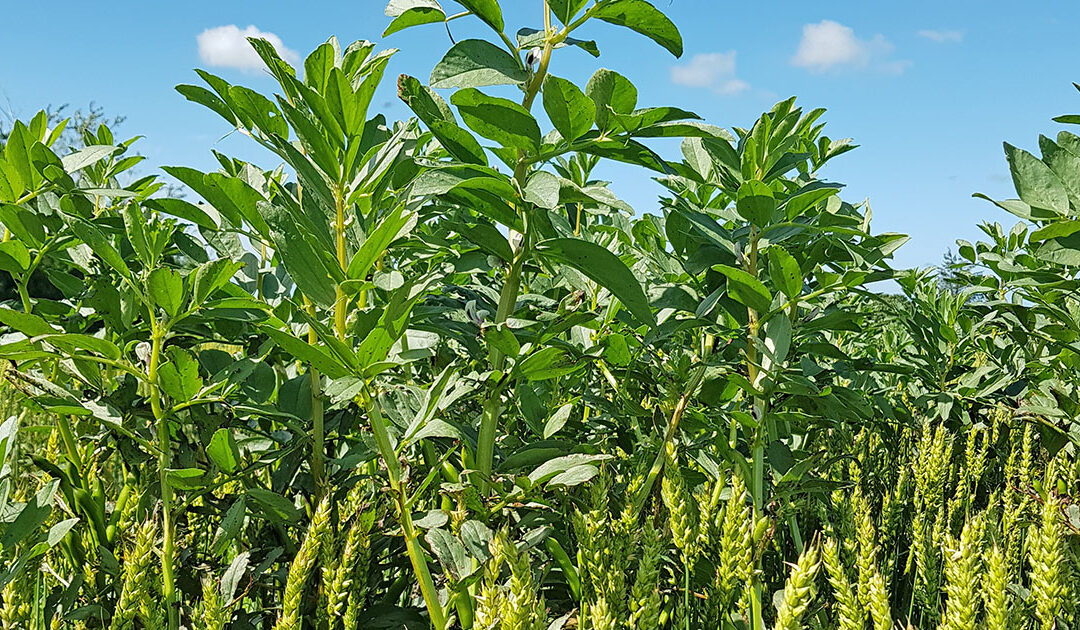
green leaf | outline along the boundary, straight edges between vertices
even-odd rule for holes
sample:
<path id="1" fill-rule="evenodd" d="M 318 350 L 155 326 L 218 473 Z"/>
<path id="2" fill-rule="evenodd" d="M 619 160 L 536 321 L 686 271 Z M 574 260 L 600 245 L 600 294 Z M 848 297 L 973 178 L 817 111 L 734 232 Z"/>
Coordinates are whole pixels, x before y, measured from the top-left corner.
<path id="1" fill-rule="evenodd" d="M 1071 206 L 1075 208 L 1080 208 L 1080 157 L 1044 136 L 1040 136 L 1039 143 L 1042 154 L 1042 160 L 1058 177 L 1066 189 Z"/>
<path id="2" fill-rule="evenodd" d="M 239 451 L 231 429 L 221 428 L 215 432 L 206 448 L 206 453 L 224 473 L 231 474 L 239 468 L 241 460 Z"/>
<path id="3" fill-rule="evenodd" d="M 385 252 L 394 241 L 407 235 L 417 223 L 417 216 L 415 212 L 405 210 L 405 204 L 398 204 L 390 213 L 380 221 L 378 225 L 368 236 L 359 248 L 349 264 L 346 275 L 351 279 L 366 279 L 369 271 L 378 258 Z"/>
<path id="4" fill-rule="evenodd" d="M 479 223 L 473 227 L 464 225 L 454 228 L 464 237 L 485 251 L 500 258 L 506 262 L 511 262 L 513 258 L 513 252 L 508 240 L 495 226 L 487 223 Z"/>
<path id="5" fill-rule="evenodd" d="M 106 264 L 126 278 L 131 280 L 131 273 L 123 258 L 96 226 L 83 218 L 71 215 L 65 215 L 69 226 L 79 239 L 84 243 Z"/>
<path id="6" fill-rule="evenodd" d="M 452 122 L 436 120 L 429 123 L 429 128 L 434 136 L 450 155 L 465 163 L 487 166 L 488 162 L 486 153 L 477 140 L 465 129 Z"/>
<path id="7" fill-rule="evenodd" d="M 538 252 L 551 259 L 568 264 L 610 291 L 641 322 L 655 327 L 656 321 L 644 291 L 637 277 L 619 258 L 605 248 L 587 241 L 571 238 L 561 238 L 544 241 L 538 245 Z"/>
<path id="8" fill-rule="evenodd" d="M 229 282 L 236 272 L 245 265 L 240 262 L 236 262 L 226 258 L 222 258 L 202 264 L 193 272 L 193 303 L 197 306 L 201 306 L 219 289 Z"/>
<path id="9" fill-rule="evenodd" d="M 200 104 L 220 115 L 232 126 L 237 126 L 237 121 L 235 116 L 227 103 L 217 95 L 201 86 L 182 84 L 174 88 L 189 101 Z"/>
<path id="10" fill-rule="evenodd" d="M 572 142 L 590 130 L 595 120 L 597 105 L 571 81 L 550 75 L 545 80 L 543 87 L 543 106 L 552 123 L 567 142 Z"/>
<path id="11" fill-rule="evenodd" d="M 169 317 L 175 317 L 183 306 L 184 290 L 183 278 L 178 271 L 165 268 L 158 268 L 151 272 L 147 282 L 148 294 L 153 302 L 165 311 Z"/>
<path id="12" fill-rule="evenodd" d="M 1054 238 L 1063 237 L 1067 237 L 1080 230 L 1080 221 L 1076 220 L 1065 220 L 1052 223 L 1041 228 L 1031 233 L 1029 241 L 1033 243 L 1039 242 Z"/>
<path id="13" fill-rule="evenodd" d="M 413 26 L 444 21 L 446 17 L 444 11 L 436 0 L 391 0 L 386 9 L 386 15 L 395 18 L 383 32 L 383 37 L 387 36 Z"/>
<path id="14" fill-rule="evenodd" d="M 83 351 L 99 354 L 109 359 L 116 360 L 121 357 L 121 352 L 117 346 L 108 340 L 86 334 L 67 333 L 63 334 L 50 334 L 41 338 L 56 347 L 71 353 Z"/>
<path id="15" fill-rule="evenodd" d="M 206 481 L 205 476 L 205 472 L 196 468 L 184 468 L 182 469 L 166 469 L 166 475 L 170 485 L 175 488 L 193 490 L 205 486 Z"/>
<path id="16" fill-rule="evenodd" d="M 473 566 L 473 560 L 461 542 L 449 532 L 443 529 L 431 529 L 424 535 L 434 554 L 442 566 L 445 572 L 455 580 L 460 580 L 470 575 L 476 570 Z"/>
<path id="17" fill-rule="evenodd" d="M 585 93 L 595 104 L 595 120 L 597 127 L 603 130 L 609 130 L 613 128 L 615 122 L 611 116 L 612 112 L 619 114 L 628 114 L 633 111 L 637 104 L 638 92 L 636 87 L 625 77 L 614 71 L 601 68 L 594 73 L 587 84 Z"/>
<path id="18" fill-rule="evenodd" d="M 670 52 L 676 57 L 681 57 L 683 50 L 683 41 L 678 29 L 670 19 L 646 0 L 602 0 L 593 12 L 592 16 L 604 21 L 631 29 L 651 39 Z"/>
<path id="19" fill-rule="evenodd" d="M 250 552 L 243 552 L 236 555 L 222 576 L 220 587 L 221 597 L 226 601 L 232 601 L 249 564 Z M 234 513 L 232 506 L 221 524 L 224 525 L 229 515 Z M 241 497 L 233 507 L 239 504 L 243 507 L 242 503 L 246 497 Z M 219 550 L 218 538 L 215 538 L 215 551 Z M 240 524 L 242 524 L 243 512 L 241 508 L 240 515 Z M 235 538 L 234 534 L 228 540 Z"/>
<path id="20" fill-rule="evenodd" d="M 0 323 L 1 323 L 30 337 L 55 334 L 60 332 L 42 318 L 31 313 L 25 313 L 4 307 L 0 307 Z"/>
<path id="21" fill-rule="evenodd" d="M 501 33 L 505 29 L 502 13 L 499 5 L 498 0 L 455 0 L 478 17 L 497 32 Z"/>
<path id="22" fill-rule="evenodd" d="M 491 557 L 490 550 L 490 543 L 493 537 L 492 531 L 487 526 L 480 522 L 475 520 L 468 520 L 463 523 L 461 527 L 460 533 L 462 541 L 470 553 L 482 562 L 486 562 Z"/>
<path id="23" fill-rule="evenodd" d="M 486 95 L 475 88 L 468 88 L 457 91 L 451 98 L 451 103 L 456 106 L 466 125 L 481 136 L 497 142 L 506 147 L 537 151 L 541 141 L 541 132 L 535 119 L 524 107 L 510 100 Z"/>
<path id="24" fill-rule="evenodd" d="M 13 548 L 37 532 L 40 527 L 44 525 L 51 513 L 56 490 L 59 484 L 59 480 L 53 479 L 34 495 L 22 508 L 12 522 L 6 526 L 0 539 L 0 546 L 6 551 Z"/>
<path id="25" fill-rule="evenodd" d="M 155 209 L 167 215 L 174 216 L 194 224 L 201 228 L 209 230 L 217 230 L 219 226 L 218 222 L 213 218 L 202 208 L 181 199 L 171 198 L 156 198 L 144 201 L 147 206 Z"/>
<path id="26" fill-rule="evenodd" d="M 591 464 L 611 459 L 612 455 L 596 455 L 575 453 L 551 459 L 539 466 L 529 473 L 528 478 L 534 485 L 549 481 L 559 474 L 579 466 Z"/>
<path id="27" fill-rule="evenodd" d="M 801 294 L 803 287 L 803 280 L 801 271 L 798 263 L 790 253 L 778 245 L 771 245 L 768 249 L 768 264 L 770 277 L 774 285 L 782 291 L 787 298 L 792 299 Z"/>
<path id="28" fill-rule="evenodd" d="M 572 22 L 574 18 L 588 2 L 588 0 L 549 0 L 549 5 L 556 16 L 564 25 L 568 25 Z"/>
<path id="29" fill-rule="evenodd" d="M 522 28 L 517 31 L 516 37 L 519 50 L 528 50 L 535 47 L 543 48 L 546 37 L 544 31 L 530 28 Z M 600 52 L 595 41 L 589 40 L 581 40 L 571 37 L 567 37 L 560 42 L 554 45 L 554 49 L 563 48 L 567 46 L 575 46 L 585 51 L 594 57 L 600 57 Z"/>
<path id="30" fill-rule="evenodd" d="M 521 348 L 520 343 L 507 325 L 504 323 L 497 326 L 491 326 L 484 329 L 484 338 L 489 346 L 496 349 L 508 358 L 513 359 L 517 357 Z"/>
<path id="31" fill-rule="evenodd" d="M 537 171 L 530 176 L 524 191 L 524 200 L 551 211 L 560 205 L 560 195 L 562 184 L 559 178 L 552 174 L 545 171 Z"/>
<path id="32" fill-rule="evenodd" d="M 180 348 L 173 347 L 168 349 L 169 362 L 159 367 L 158 383 L 162 390 L 176 402 L 181 403 L 190 401 L 201 391 L 203 384 L 199 371 L 198 362 L 189 352 Z"/>
<path id="33" fill-rule="evenodd" d="M 1004 142 L 1005 151 L 1016 190 L 1021 200 L 1034 207 L 1050 210 L 1063 215 L 1068 213 L 1069 209 L 1068 193 L 1061 181 L 1047 165 L 1030 153 Z"/>
<path id="34" fill-rule="evenodd" d="M 517 60 L 506 51 L 486 41 L 474 39 L 469 39 L 456 43 L 433 69 L 430 79 L 431 88 L 467 88 L 497 85 L 513 85 L 523 83 L 529 77 Z"/>
<path id="35" fill-rule="evenodd" d="M 617 366 L 626 366 L 631 363 L 632 357 L 628 344 L 624 335 L 617 333 L 612 333 L 606 336 L 606 346 L 603 357 L 610 363 Z"/>
<path id="36" fill-rule="evenodd" d="M 148 230 L 148 221 L 137 203 L 129 203 L 124 206 L 122 213 L 125 230 L 128 240 L 144 267 L 151 267 L 155 266 L 158 250 Z"/>
<path id="37" fill-rule="evenodd" d="M 349 370 L 330 354 L 318 347 L 310 345 L 306 342 L 280 330 L 266 326 L 259 328 L 266 334 L 278 345 L 297 360 L 312 365 L 322 373 L 335 380 L 352 374 Z"/>
<path id="38" fill-rule="evenodd" d="M 335 286 L 327 267 L 314 246 L 301 234 L 296 226 L 292 226 L 289 230 L 275 240 L 275 247 L 280 255 L 285 269 L 303 294 L 322 306 L 332 306 L 336 299 Z"/>
<path id="39" fill-rule="evenodd" d="M 515 371 L 518 376 L 527 380 L 545 380 L 560 377 L 578 370 L 583 364 L 577 361 L 561 348 L 550 346 L 541 349 L 529 355 L 517 364 Z"/>
<path id="40" fill-rule="evenodd" d="M 736 206 L 737 212 L 741 216 L 760 228 L 767 225 L 776 207 L 776 202 L 771 189 L 768 185 L 756 180 L 751 180 L 741 184 L 738 190 Z"/>
<path id="41" fill-rule="evenodd" d="M 102 145 L 89 145 L 62 157 L 61 159 L 64 169 L 69 173 L 74 173 L 79 170 L 95 163 L 111 155 L 119 150 L 119 147 Z"/>
<path id="42" fill-rule="evenodd" d="M 442 97 L 428 87 L 421 84 L 419 80 L 411 76 L 403 74 L 398 78 L 398 96 L 417 116 L 424 123 L 430 125 L 432 121 L 441 120 L 447 122 L 454 122 L 453 113 Z"/>
<path id="43" fill-rule="evenodd" d="M 246 513 L 246 495 L 240 495 L 233 503 L 226 512 L 215 532 L 212 548 L 216 554 L 221 555 L 227 550 L 229 543 L 237 538 L 242 527 Z"/>
<path id="44" fill-rule="evenodd" d="M 29 251 L 21 241 L 11 240 L 12 241 L 0 242 L 0 269 L 8 272 L 14 275 L 19 275 L 25 272 L 29 267 L 31 263 L 31 257 Z"/>
<path id="45" fill-rule="evenodd" d="M 562 429 L 565 425 L 573 408 L 573 403 L 567 403 L 558 408 L 547 420 L 544 427 L 543 438 L 548 439 Z"/>
<path id="46" fill-rule="evenodd" d="M 727 291 L 737 301 L 759 313 L 765 313 L 770 310 L 772 298 L 767 288 L 756 278 L 752 276 L 744 270 L 717 263 L 711 267 L 726 276 L 728 280 Z"/>
<path id="47" fill-rule="evenodd" d="M 0 223 L 10 231 L 15 238 L 34 248 L 40 247 L 46 238 L 46 234 L 43 222 L 36 214 L 22 207 L 9 204 L 0 204 Z"/>
<path id="48" fill-rule="evenodd" d="M 552 477 L 547 483 L 548 487 L 560 486 L 571 487 L 587 482 L 600 473 L 599 469 L 595 466 L 591 464 L 581 464 L 568 469 Z"/>
<path id="49" fill-rule="evenodd" d="M 368 333 L 357 348 L 356 354 L 359 365 L 366 369 L 385 359 L 393 346 L 405 332 L 413 306 L 423 297 L 432 277 L 428 275 L 410 281 L 401 287 L 393 291 L 377 323 Z"/>
<path id="50" fill-rule="evenodd" d="M 278 522 L 294 522 L 300 519 L 300 513 L 293 503 L 281 495 L 266 489 L 258 487 L 246 489 L 247 494 L 264 508 L 263 513 L 270 518 Z"/>

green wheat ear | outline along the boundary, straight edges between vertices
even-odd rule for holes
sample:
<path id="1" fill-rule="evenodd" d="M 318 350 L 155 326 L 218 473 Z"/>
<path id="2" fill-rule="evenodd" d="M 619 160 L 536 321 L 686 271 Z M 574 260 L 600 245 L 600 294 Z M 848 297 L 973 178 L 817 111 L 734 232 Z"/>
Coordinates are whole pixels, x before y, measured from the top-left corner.
<path id="1" fill-rule="evenodd" d="M 317 508 L 306 536 L 290 567 L 283 597 L 282 611 L 274 630 L 300 630 L 302 621 L 301 607 L 307 583 L 314 571 L 322 545 L 327 542 L 331 534 L 330 523 L 331 492 L 327 494 Z"/>
<path id="2" fill-rule="evenodd" d="M 783 600 L 778 609 L 776 624 L 774 630 L 798 630 L 802 628 L 801 621 L 809 606 L 816 590 L 816 578 L 821 565 L 818 544 L 814 542 L 805 549 L 793 568 L 785 584 Z"/>
<path id="3" fill-rule="evenodd" d="M 199 621 L 199 630 L 224 630 L 229 617 L 221 596 L 220 585 L 217 580 L 205 577 L 202 581 L 202 599 L 196 611 L 196 617 Z"/>
<path id="4" fill-rule="evenodd" d="M 147 519 L 138 529 L 135 541 L 124 557 L 124 573 L 120 596 L 110 626 L 110 630 L 128 630 L 134 627 L 134 622 L 142 604 L 151 598 L 150 589 L 151 567 L 155 559 L 154 550 L 157 533 L 157 525 L 153 519 Z"/>
<path id="5" fill-rule="evenodd" d="M 863 630 L 865 623 L 865 613 L 859 602 L 858 597 L 851 585 L 841 560 L 839 549 L 835 541 L 831 538 L 824 541 L 822 549 L 823 562 L 825 566 L 828 580 L 833 590 L 837 606 L 836 610 L 837 630 Z"/>
<path id="6" fill-rule="evenodd" d="M 641 553 L 628 604 L 630 614 L 628 627 L 632 630 L 648 630 L 659 627 L 659 621 L 661 609 L 660 573 L 664 542 L 651 516 L 646 518 L 641 537 Z"/>
<path id="7" fill-rule="evenodd" d="M 983 577 L 982 586 L 983 605 L 985 610 L 986 626 L 987 630 L 1006 630 L 1010 627 L 1009 608 L 1009 595 L 1007 589 L 1009 584 L 1008 567 L 1005 556 L 1001 548 L 996 545 L 990 549 L 986 559 L 986 570 Z"/>
<path id="8" fill-rule="evenodd" d="M 1057 618 L 1064 608 L 1067 590 L 1064 581 L 1065 577 L 1063 573 L 1067 565 L 1063 545 L 1063 534 L 1059 512 L 1059 501 L 1053 493 L 1048 493 L 1043 504 L 1041 522 L 1030 543 L 1028 560 L 1031 568 L 1031 590 L 1035 603 L 1035 611 L 1041 630 L 1054 630 L 1058 628 Z"/>
<path id="9" fill-rule="evenodd" d="M 967 630 L 975 627 L 980 600 L 979 593 L 979 586 L 982 573 L 982 515 L 966 521 L 959 539 L 955 539 L 950 536 L 945 550 L 946 606 L 942 626 L 943 630 Z"/>

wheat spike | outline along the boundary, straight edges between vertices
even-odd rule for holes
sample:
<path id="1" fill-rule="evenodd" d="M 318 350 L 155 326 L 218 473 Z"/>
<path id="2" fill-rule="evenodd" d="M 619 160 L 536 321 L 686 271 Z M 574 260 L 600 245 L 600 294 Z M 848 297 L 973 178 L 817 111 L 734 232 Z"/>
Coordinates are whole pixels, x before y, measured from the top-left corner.
<path id="1" fill-rule="evenodd" d="M 801 626 L 801 620 L 809 606 L 815 591 L 816 576 L 820 568 L 820 556 L 817 544 L 812 544 L 806 547 L 793 568 L 785 584 L 783 600 L 779 607 L 775 626 L 775 630 L 799 630 Z"/>
<path id="2" fill-rule="evenodd" d="M 859 602 L 858 597 L 851 585 L 842 563 L 839 550 L 835 540 L 828 539 L 823 543 L 822 554 L 828 580 L 833 590 L 837 604 L 837 630 L 862 630 L 865 624 L 865 613 Z"/>
<path id="3" fill-rule="evenodd" d="M 329 494 L 322 501 L 317 508 L 306 536 L 289 569 L 283 600 L 283 608 L 274 630 L 301 630 L 301 606 L 307 583 L 315 568 L 321 547 L 330 535 L 330 501 Z"/>

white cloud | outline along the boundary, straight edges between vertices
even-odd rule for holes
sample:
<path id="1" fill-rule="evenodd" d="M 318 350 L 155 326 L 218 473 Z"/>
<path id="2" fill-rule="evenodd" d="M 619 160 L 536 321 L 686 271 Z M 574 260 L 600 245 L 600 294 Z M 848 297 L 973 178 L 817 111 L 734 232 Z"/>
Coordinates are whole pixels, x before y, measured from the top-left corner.
<path id="1" fill-rule="evenodd" d="M 795 54 L 791 60 L 792 65 L 818 73 L 837 68 L 871 69 L 888 74 L 899 74 L 911 64 L 906 61 L 881 61 L 882 57 L 888 56 L 895 48 L 880 33 L 869 39 L 862 39 L 857 36 L 852 28 L 831 20 L 823 20 L 818 23 L 804 25 L 801 39 Z"/>
<path id="2" fill-rule="evenodd" d="M 745 81 L 736 77 L 736 51 L 731 51 L 724 53 L 706 53 L 698 54 L 691 58 L 687 64 L 671 67 L 671 80 L 678 85 L 699 88 L 710 88 L 723 95 L 734 95 L 749 89 L 750 85 Z"/>
<path id="3" fill-rule="evenodd" d="M 253 73 L 266 67 L 247 39 L 251 37 L 266 39 L 274 47 L 284 60 L 294 65 L 299 63 L 300 55 L 295 51 L 286 47 L 279 36 L 270 32 L 263 32 L 252 24 L 241 30 L 237 25 L 224 25 L 207 29 L 197 36 L 198 51 L 201 61 L 211 66 L 234 68 Z"/>
<path id="4" fill-rule="evenodd" d="M 936 43 L 958 43 L 963 41 L 964 34 L 963 31 L 953 30 L 944 30 L 924 29 L 917 32 L 918 36 L 932 41 Z"/>

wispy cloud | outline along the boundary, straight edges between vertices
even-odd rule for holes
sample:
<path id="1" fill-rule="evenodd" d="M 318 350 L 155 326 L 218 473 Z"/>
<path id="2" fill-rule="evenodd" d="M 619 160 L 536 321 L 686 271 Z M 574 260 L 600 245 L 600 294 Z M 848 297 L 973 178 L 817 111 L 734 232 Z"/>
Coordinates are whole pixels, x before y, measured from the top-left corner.
<path id="1" fill-rule="evenodd" d="M 704 53 L 693 56 L 687 64 L 671 67 L 671 80 L 678 85 L 699 88 L 709 88 L 722 95 L 734 95 L 749 89 L 750 84 L 736 76 L 736 51 L 730 51 L 725 53 Z"/>
<path id="2" fill-rule="evenodd" d="M 832 20 L 823 20 L 818 23 L 804 25 L 800 42 L 794 55 L 791 59 L 791 64 L 818 73 L 841 68 L 870 70 L 887 74 L 901 74 L 911 63 L 907 61 L 886 59 L 894 50 L 894 46 L 879 34 L 867 39 L 858 37 L 852 28 Z"/>
<path id="3" fill-rule="evenodd" d="M 246 38 L 252 37 L 266 39 L 286 61 L 294 65 L 299 63 L 300 55 L 295 51 L 286 47 L 280 37 L 274 33 L 261 31 L 252 24 L 241 30 L 237 25 L 224 25 L 206 29 L 196 37 L 201 61 L 211 66 L 233 68 L 249 72 L 259 71 L 266 66 Z"/>
<path id="4" fill-rule="evenodd" d="M 937 43 L 958 43 L 963 41 L 964 35 L 964 31 L 954 30 L 946 30 L 922 29 L 917 32 L 918 36 Z"/>

